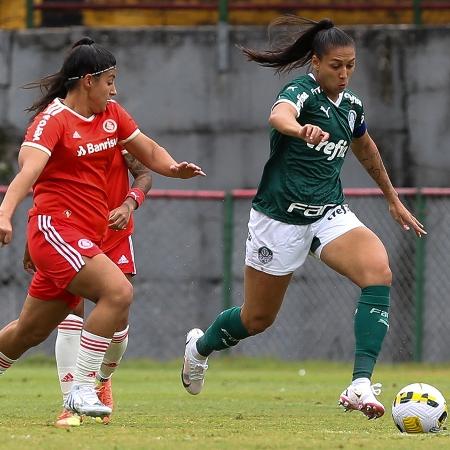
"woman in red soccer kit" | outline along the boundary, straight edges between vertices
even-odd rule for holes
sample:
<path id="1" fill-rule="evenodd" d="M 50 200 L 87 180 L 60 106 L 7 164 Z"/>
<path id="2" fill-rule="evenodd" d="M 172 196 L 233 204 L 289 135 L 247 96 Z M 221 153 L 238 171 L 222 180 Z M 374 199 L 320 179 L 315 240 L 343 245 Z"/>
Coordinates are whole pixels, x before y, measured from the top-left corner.
<path id="1" fill-rule="evenodd" d="M 116 61 L 112 53 L 85 37 L 75 44 L 67 56 L 59 72 L 41 80 L 40 85 L 47 90 L 46 94 L 29 109 L 37 113 L 28 129 L 19 153 L 19 172 L 11 183 L 0 206 L 0 245 L 7 245 L 12 239 L 12 217 L 18 205 L 33 186 L 33 206 L 30 211 L 27 233 L 30 255 L 37 269 L 34 275 L 18 320 L 0 330 L 0 374 L 10 367 L 25 351 L 43 341 L 84 297 L 97 303 L 84 322 L 72 389 L 65 401 L 65 408 L 81 415 L 104 416 L 111 414 L 111 409 L 99 401 L 94 388 L 95 379 L 90 375 L 98 372 L 114 333 L 127 319 L 133 296 L 132 286 L 118 266 L 102 252 L 101 245 L 106 233 L 108 218 L 107 186 L 110 168 L 115 154 L 123 147 L 151 170 L 168 177 L 189 178 L 205 174 L 199 166 L 186 162 L 177 163 L 167 151 L 140 131 L 131 116 L 117 103 L 111 99 L 115 94 Z"/>
<path id="2" fill-rule="evenodd" d="M 152 184 L 152 178 L 149 169 L 123 149 L 122 154 L 116 151 L 109 173 L 109 182 L 107 186 L 107 196 L 109 212 L 109 224 L 106 236 L 102 243 L 102 250 L 120 269 L 129 279 L 136 274 L 132 236 L 134 230 L 133 211 L 141 205 Z M 77 356 L 80 344 L 80 336 L 83 328 L 84 306 L 82 301 L 74 309 L 58 326 L 55 348 L 55 354 L 58 372 L 58 377 L 64 402 L 71 390 L 73 383 Z M 111 379 L 112 375 L 118 366 L 128 345 L 128 323 L 125 322 L 118 327 L 106 352 L 100 368 L 98 374 L 91 374 L 96 380 L 96 392 L 101 402 L 112 409 L 113 401 Z M 58 427 L 75 427 L 81 425 L 81 416 L 69 410 L 63 409 L 54 424 Z M 24 269 L 33 275 L 36 270 L 26 245 L 24 257 Z M 134 180 L 130 190 L 128 171 L 132 174 Z M 110 420 L 110 415 L 103 416 L 103 423 L 107 424 Z"/>

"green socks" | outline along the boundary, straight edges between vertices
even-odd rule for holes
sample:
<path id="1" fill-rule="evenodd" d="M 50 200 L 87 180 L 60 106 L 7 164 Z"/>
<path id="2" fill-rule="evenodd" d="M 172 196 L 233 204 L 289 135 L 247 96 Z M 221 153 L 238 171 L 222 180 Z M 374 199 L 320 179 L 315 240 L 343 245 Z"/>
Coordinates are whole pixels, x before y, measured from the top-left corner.
<path id="1" fill-rule="evenodd" d="M 234 346 L 242 339 L 249 337 L 249 334 L 242 323 L 240 316 L 241 308 L 239 307 L 233 307 L 233 308 L 223 311 L 210 326 L 202 337 L 198 339 L 196 344 L 198 353 L 204 356 L 208 356 L 214 351 L 219 351 Z"/>
<path id="2" fill-rule="evenodd" d="M 354 320 L 354 329 L 356 344 L 354 369 L 353 374 L 353 380 L 363 377 L 370 379 L 386 333 L 389 327 L 389 318 L 390 286 L 378 285 L 362 288 L 361 295 L 357 307 Z"/>
<path id="3" fill-rule="evenodd" d="M 390 286 L 380 286 L 363 287 L 355 315 L 354 326 L 356 345 L 353 379 L 364 377 L 370 379 L 383 341 L 389 326 L 389 298 Z M 198 353 L 206 357 L 214 351 L 219 351 L 236 345 L 241 340 L 250 336 L 242 323 L 240 316 L 241 307 L 234 307 L 222 312 L 196 343 Z"/>

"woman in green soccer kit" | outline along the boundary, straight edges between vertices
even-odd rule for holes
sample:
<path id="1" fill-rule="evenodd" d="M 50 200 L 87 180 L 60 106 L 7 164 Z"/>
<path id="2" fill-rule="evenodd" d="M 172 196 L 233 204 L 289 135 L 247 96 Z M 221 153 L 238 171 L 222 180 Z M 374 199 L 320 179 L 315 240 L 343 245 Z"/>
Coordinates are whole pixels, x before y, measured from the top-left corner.
<path id="1" fill-rule="evenodd" d="M 183 384 L 189 393 L 198 394 L 203 386 L 208 357 L 211 353 L 236 345 L 240 340 L 262 332 L 274 322 L 294 271 L 302 265 L 310 251 L 337 272 L 345 276 L 362 289 L 354 320 L 356 345 L 353 381 L 340 397 L 340 404 L 347 410 L 360 410 L 371 419 L 384 415 L 384 407 L 375 397 L 376 391 L 370 380 L 388 325 L 389 295 L 392 277 L 386 250 L 379 238 L 360 221 L 345 203 L 339 172 L 349 147 L 383 192 L 393 218 L 406 230 L 413 229 L 418 236 L 426 234 L 423 227 L 401 202 L 389 179 L 378 150 L 367 130 L 362 101 L 346 87 L 355 69 L 355 45 L 353 39 L 327 19 L 319 22 L 281 18 L 276 24 L 297 26 L 308 23 L 306 30 L 297 33 L 292 43 L 270 51 L 242 49 L 249 59 L 284 73 L 310 64 L 312 72 L 296 78 L 281 90 L 272 108 L 269 120 L 271 127 L 270 154 L 251 208 L 245 262 L 245 292 L 243 305 L 223 311 L 204 333 L 197 328 L 188 332 L 182 375 Z"/>

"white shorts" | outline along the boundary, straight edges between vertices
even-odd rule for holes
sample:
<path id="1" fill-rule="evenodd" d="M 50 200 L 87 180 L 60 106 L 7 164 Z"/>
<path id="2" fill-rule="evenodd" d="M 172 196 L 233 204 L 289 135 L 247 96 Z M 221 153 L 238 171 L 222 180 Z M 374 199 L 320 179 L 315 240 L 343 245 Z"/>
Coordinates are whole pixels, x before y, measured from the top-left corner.
<path id="1" fill-rule="evenodd" d="M 365 226 L 349 208 L 345 203 L 330 209 L 322 218 L 312 224 L 304 225 L 297 225 L 287 224 L 273 219 L 251 208 L 248 226 L 249 231 L 246 243 L 246 251 L 245 264 L 260 271 L 279 276 L 290 274 L 303 265 L 309 252 L 320 259 L 321 251 L 328 243 L 347 232 L 358 227 Z"/>

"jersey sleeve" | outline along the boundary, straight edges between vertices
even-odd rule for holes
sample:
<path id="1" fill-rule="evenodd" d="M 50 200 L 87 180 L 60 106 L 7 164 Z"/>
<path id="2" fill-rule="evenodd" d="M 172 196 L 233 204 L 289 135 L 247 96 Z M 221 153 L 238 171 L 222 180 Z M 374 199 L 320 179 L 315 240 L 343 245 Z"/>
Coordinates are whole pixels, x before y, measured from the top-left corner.
<path id="1" fill-rule="evenodd" d="M 291 105 L 295 108 L 297 113 L 296 116 L 298 118 L 302 110 L 306 104 L 310 95 L 307 93 L 307 89 L 297 83 L 290 83 L 283 88 L 279 94 L 272 108 L 281 103 L 287 103 Z"/>
<path id="2" fill-rule="evenodd" d="M 118 131 L 119 145 L 123 146 L 130 141 L 140 133 L 140 131 L 136 123 L 130 114 L 120 105 L 116 103 L 118 122 Z"/>
<path id="3" fill-rule="evenodd" d="M 33 121 L 29 126 L 26 132 L 22 146 L 26 146 L 33 147 L 42 151 L 51 156 L 53 150 L 60 139 L 63 135 L 63 124 L 55 116 L 44 111 L 37 115 Z"/>

